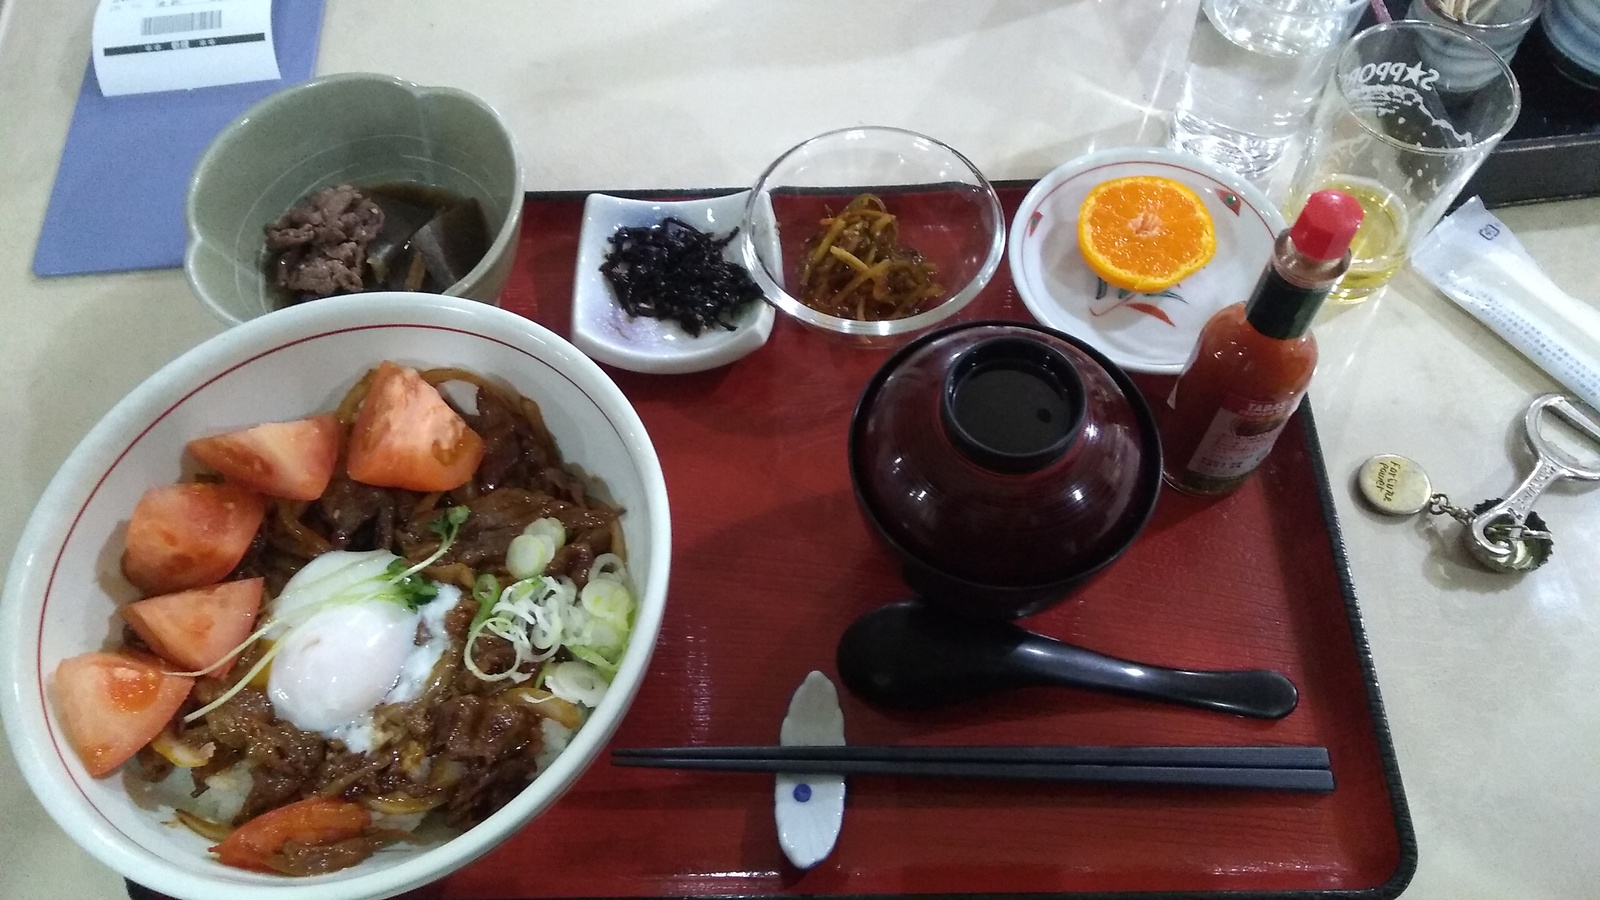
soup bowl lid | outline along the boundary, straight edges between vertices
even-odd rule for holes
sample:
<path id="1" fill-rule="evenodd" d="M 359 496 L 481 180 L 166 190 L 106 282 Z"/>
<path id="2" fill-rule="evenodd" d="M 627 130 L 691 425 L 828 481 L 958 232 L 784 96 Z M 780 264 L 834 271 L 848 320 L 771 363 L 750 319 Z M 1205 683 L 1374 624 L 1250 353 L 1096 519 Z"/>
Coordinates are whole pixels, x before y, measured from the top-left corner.
<path id="1" fill-rule="evenodd" d="M 872 378 L 860 398 L 851 423 L 849 460 L 852 479 L 863 512 L 880 535 L 903 557 L 966 583 L 1011 588 L 1067 582 L 1082 578 L 1114 559 L 1139 533 L 1152 510 L 1160 487 L 1160 444 L 1153 417 L 1139 390 L 1120 368 L 1083 342 L 1045 327 L 1020 322 L 971 322 L 933 332 L 899 350 Z"/>

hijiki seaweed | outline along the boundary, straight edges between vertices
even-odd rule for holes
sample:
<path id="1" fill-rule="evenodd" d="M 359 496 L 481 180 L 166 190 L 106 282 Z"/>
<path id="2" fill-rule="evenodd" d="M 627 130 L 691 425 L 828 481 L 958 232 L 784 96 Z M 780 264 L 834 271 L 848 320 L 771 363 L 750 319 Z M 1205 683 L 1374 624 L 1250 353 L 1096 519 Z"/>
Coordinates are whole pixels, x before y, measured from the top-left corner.
<path id="1" fill-rule="evenodd" d="M 738 233 L 737 229 L 720 238 L 701 231 L 680 219 L 669 217 L 656 226 L 621 227 L 610 237 L 610 247 L 600 268 L 625 311 L 632 315 L 674 320 L 691 336 L 713 327 L 735 330 L 737 314 L 749 303 L 762 299 L 762 292 L 743 268 L 724 259 L 723 251 Z"/>

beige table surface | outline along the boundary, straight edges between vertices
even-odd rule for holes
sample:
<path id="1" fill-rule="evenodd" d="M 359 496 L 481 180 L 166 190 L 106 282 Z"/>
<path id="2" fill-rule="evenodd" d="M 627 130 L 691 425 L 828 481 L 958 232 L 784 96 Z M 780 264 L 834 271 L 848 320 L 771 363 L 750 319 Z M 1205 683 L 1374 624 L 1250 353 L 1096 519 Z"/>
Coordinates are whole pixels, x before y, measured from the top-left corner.
<path id="1" fill-rule="evenodd" d="M 746 185 L 783 148 L 822 130 L 853 124 L 893 124 L 935 135 L 964 151 L 993 179 L 1035 178 L 1085 150 L 1159 141 L 1195 0 L 994 0 L 990 2 L 580 2 L 329 0 L 318 72 L 374 70 L 479 93 L 507 115 L 525 152 L 529 190 Z M 1422 856 L 1406 900 L 1588 900 L 1600 894 L 1600 641 L 1600 492 L 1556 491 L 1539 503 L 1560 544 L 1549 566 L 1520 581 L 1480 572 L 1456 550 L 1448 523 L 1436 532 L 1367 514 L 1341 485 L 1335 492 Z M 118 398 L 164 363 L 222 329 L 195 302 L 178 270 L 38 280 L 30 262 L 86 61 L 92 1 L 5 0 L 0 13 L 0 423 L 0 562 L 9 560 L 28 512 L 71 447 Z M 1555 384 L 1408 270 L 1380 300 L 1320 320 L 1323 361 L 1312 389 L 1330 471 L 1340 481 L 1371 453 L 1400 452 L 1424 462 L 1437 483 L 1462 500 L 1503 495 L 1529 465 L 1514 428 L 1526 403 Z M 121 879 L 77 848 L 25 787 L 8 750 L 0 748 L 0 898 L 110 898 L 123 896 Z M 1600 198 L 1503 210 L 1500 214 L 1567 293 L 1600 306 Z"/>

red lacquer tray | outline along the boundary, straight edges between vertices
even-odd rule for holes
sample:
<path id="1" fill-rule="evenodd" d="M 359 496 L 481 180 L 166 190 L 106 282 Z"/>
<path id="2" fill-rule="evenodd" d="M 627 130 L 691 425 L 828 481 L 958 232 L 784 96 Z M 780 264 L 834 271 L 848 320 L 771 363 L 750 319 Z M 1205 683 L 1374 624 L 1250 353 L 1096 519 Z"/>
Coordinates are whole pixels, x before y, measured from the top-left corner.
<path id="1" fill-rule="evenodd" d="M 1328 747 L 1338 788 L 1319 794 L 852 777 L 841 838 L 832 854 L 811 872 L 789 867 L 776 843 L 772 776 L 616 768 L 602 757 L 558 804 L 490 855 L 414 896 L 422 899 L 695 895 L 1065 894 L 1087 896 L 1388 898 L 1400 894 L 1416 866 L 1416 848 L 1309 413 L 1299 414 L 1259 474 L 1229 498 L 1207 504 L 1166 490 L 1146 531 L 1121 560 L 1069 602 L 1024 623 L 1037 630 L 1121 657 L 1183 668 L 1275 668 L 1301 689 L 1300 707 L 1280 722 L 1265 722 L 1068 689 L 1027 689 L 937 712 L 885 715 L 841 692 L 849 742 L 885 744 L 1314 744 Z M 875 544 L 855 506 L 844 458 L 847 423 L 860 389 L 888 354 L 842 346 L 780 317 L 768 346 L 729 367 L 693 376 L 612 374 L 639 410 L 659 452 L 671 498 L 674 547 L 667 613 L 649 674 L 612 745 L 775 744 L 790 694 L 812 668 L 834 677 L 836 640 L 856 615 L 907 594 L 887 553 Z M 566 334 L 583 198 L 563 195 L 528 200 L 515 273 L 502 305 Z M 961 318 L 1028 318 L 1004 267 Z M 1012 185 L 1001 192 L 1009 218 L 1025 190 Z M 1163 379 L 1141 381 L 1148 396 L 1162 397 Z"/>

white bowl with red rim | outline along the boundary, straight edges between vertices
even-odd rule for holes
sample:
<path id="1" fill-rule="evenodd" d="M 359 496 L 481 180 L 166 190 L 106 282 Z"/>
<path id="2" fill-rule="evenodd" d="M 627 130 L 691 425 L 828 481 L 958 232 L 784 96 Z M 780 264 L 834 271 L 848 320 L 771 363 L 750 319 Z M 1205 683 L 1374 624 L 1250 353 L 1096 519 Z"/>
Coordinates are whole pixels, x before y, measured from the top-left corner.
<path id="1" fill-rule="evenodd" d="M 91 855 L 138 884 L 177 898 L 289 898 L 304 900 L 389 896 L 436 880 L 487 852 L 555 802 L 602 752 L 644 678 L 663 614 L 670 556 L 670 527 L 665 483 L 653 445 L 630 402 L 600 368 L 565 340 L 523 317 L 473 300 L 426 294 L 377 293 L 328 298 L 243 323 L 200 345 L 158 371 L 117 404 L 81 441 L 51 481 L 23 530 L 0 599 L 0 715 L 14 754 L 29 786 L 58 824 Z M 211 842 L 174 824 L 169 810 L 140 808 L 118 775 L 90 778 L 64 738 L 50 701 L 49 680 L 59 660 L 119 643 L 115 607 L 139 596 L 119 570 L 123 528 L 136 501 L 148 487 L 173 483 L 185 473 L 184 443 L 194 437 L 331 410 L 362 373 L 386 358 L 412 367 L 455 366 L 476 372 L 538 401 L 567 463 L 581 467 L 603 496 L 625 508 L 622 524 L 638 616 L 616 676 L 604 698 L 564 751 L 513 800 L 478 826 L 442 841 L 388 847 L 354 868 L 323 875 L 294 879 L 225 867 L 206 851 Z"/>

